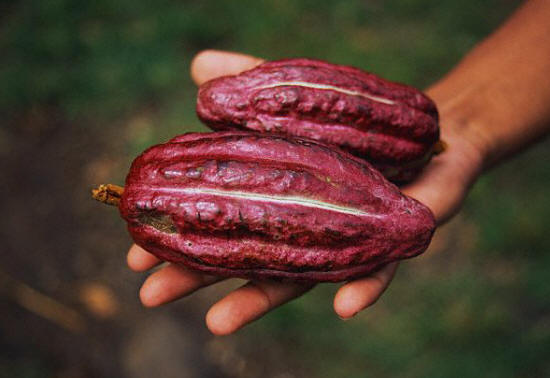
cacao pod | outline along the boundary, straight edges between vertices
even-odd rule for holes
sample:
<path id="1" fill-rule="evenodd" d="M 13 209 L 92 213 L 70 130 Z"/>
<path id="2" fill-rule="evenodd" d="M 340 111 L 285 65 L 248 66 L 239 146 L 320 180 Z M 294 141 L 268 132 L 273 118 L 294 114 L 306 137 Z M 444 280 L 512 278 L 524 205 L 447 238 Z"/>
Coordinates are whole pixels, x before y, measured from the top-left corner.
<path id="1" fill-rule="evenodd" d="M 334 147 L 310 140 L 246 132 L 218 132 L 214 133 L 189 133 L 150 148 L 135 159 L 127 176 L 124 190 L 114 191 L 104 186 L 94 193 L 96 199 L 117 204 L 135 243 L 162 259 L 214 275 L 257 279 L 276 278 L 297 281 L 342 281 L 366 275 L 391 262 L 420 254 L 427 248 L 435 228 L 434 218 L 430 210 L 418 201 L 404 195 L 368 163 Z"/>
<path id="2" fill-rule="evenodd" d="M 425 95 L 415 88 L 385 80 L 375 75 L 353 67 L 332 64 L 317 60 L 301 58 L 267 62 L 237 75 L 217 78 L 200 85 L 196 110 L 200 119 L 214 130 L 248 130 L 304 137 L 336 145 L 370 162 L 392 181 L 405 182 L 412 180 L 430 160 L 433 154 L 441 151 L 443 145 L 439 142 L 438 113 L 435 104 Z"/>

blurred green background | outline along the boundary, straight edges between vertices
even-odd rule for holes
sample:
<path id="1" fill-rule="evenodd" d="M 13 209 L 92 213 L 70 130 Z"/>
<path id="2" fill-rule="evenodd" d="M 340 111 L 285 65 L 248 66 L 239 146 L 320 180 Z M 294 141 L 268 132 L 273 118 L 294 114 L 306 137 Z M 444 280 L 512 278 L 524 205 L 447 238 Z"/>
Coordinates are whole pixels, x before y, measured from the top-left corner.
<path id="1" fill-rule="evenodd" d="M 0 166 L 5 175 L 0 193 L 4 213 L 0 225 L 4 251 L 0 265 L 0 377 L 151 377 L 304 377 L 550 377 L 550 237 L 546 220 L 550 212 L 550 144 L 546 140 L 488 173 L 475 185 L 460 215 L 439 230 L 428 253 L 401 266 L 391 288 L 375 306 L 344 323 L 332 311 L 332 297 L 338 285 L 321 285 L 304 297 L 282 307 L 232 336 L 217 339 L 205 331 L 202 318 L 208 307 L 241 280 L 215 286 L 173 304 L 151 310 L 141 308 L 136 294 L 145 275 L 130 273 L 124 265 L 124 251 L 130 241 L 115 211 L 98 207 L 88 199 L 89 188 L 101 182 L 122 182 L 131 159 L 145 148 L 184 131 L 205 130 L 194 114 L 196 90 L 188 75 L 191 58 L 201 49 L 212 48 L 240 51 L 270 59 L 305 56 L 361 67 L 390 79 L 425 88 L 451 69 L 469 49 L 498 26 L 520 3 L 512 0 L 475 0 L 309 1 L 110 1 L 27 0 L 0 3 Z"/>

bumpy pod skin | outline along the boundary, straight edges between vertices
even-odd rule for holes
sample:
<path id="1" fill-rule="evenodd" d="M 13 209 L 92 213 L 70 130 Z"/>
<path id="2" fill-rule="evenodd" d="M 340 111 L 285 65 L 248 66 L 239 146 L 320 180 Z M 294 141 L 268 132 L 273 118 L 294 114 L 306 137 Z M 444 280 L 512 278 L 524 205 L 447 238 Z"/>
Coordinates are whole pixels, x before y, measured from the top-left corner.
<path id="1" fill-rule="evenodd" d="M 434 217 L 429 209 L 417 201 L 404 195 L 369 164 L 345 152 L 314 141 L 246 132 L 188 133 L 150 148 L 134 160 L 129 172 L 119 208 L 136 243 L 163 260 L 184 265 L 214 275 L 259 279 L 278 278 L 296 281 L 342 281 L 366 275 L 390 262 L 419 255 L 427 248 L 435 228 Z"/>
<path id="2" fill-rule="evenodd" d="M 439 138 L 438 113 L 435 104 L 420 91 L 412 87 L 387 81 L 375 75 L 353 67 L 332 64 L 317 60 L 300 58 L 267 62 L 235 76 L 226 76 L 206 82 L 199 89 L 196 111 L 200 119 L 214 130 L 245 130 L 298 136 L 337 145 L 357 156 L 367 160 L 377 167 L 387 178 L 397 182 L 406 182 L 414 178 L 429 161 Z"/>

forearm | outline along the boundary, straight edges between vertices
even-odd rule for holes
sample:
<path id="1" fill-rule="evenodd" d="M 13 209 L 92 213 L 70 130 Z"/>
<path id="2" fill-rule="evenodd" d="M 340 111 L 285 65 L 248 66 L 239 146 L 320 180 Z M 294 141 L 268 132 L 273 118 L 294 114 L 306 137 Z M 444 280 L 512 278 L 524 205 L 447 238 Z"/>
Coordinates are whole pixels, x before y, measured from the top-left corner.
<path id="1" fill-rule="evenodd" d="M 475 48 L 447 75 L 428 90 L 429 95 L 435 100 L 440 111 L 443 140 L 448 134 L 452 140 L 459 136 L 467 140 L 481 155 L 484 167 L 492 165 L 505 157 L 535 141 L 550 131 L 550 21 L 550 0 L 533 0 L 525 3 L 504 25 Z"/>

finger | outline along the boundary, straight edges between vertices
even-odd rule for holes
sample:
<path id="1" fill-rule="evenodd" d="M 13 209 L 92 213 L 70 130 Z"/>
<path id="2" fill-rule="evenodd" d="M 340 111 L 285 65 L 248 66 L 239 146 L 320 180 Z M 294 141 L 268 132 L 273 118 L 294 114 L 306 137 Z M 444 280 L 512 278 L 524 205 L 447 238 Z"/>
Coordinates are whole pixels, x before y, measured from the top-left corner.
<path id="1" fill-rule="evenodd" d="M 257 319 L 272 309 L 301 295 L 311 289 L 314 285 L 302 285 L 290 283 L 282 283 L 267 281 L 260 282 L 250 282 L 234 291 L 212 306 L 206 316 L 206 323 L 211 332 L 217 335 L 226 335 L 234 332 L 249 323 Z"/>
<path id="2" fill-rule="evenodd" d="M 460 162 L 454 161 L 446 162 L 443 156 L 434 159 L 423 173 L 413 183 L 402 189 L 402 192 L 416 199 L 430 208 L 434 214 L 437 224 L 440 225 L 454 215 L 459 208 L 475 176 L 471 173 L 467 167 L 461 167 Z"/>
<path id="3" fill-rule="evenodd" d="M 237 74 L 245 70 L 250 69 L 262 63 L 264 60 L 252 56 L 238 53 L 215 50 L 204 50 L 195 56 L 191 64 L 191 77 L 198 86 L 207 81 L 217 77 L 226 75 Z"/>
<path id="4" fill-rule="evenodd" d="M 223 278 L 203 274 L 199 272 L 189 270 L 183 267 L 171 264 L 155 272 L 149 276 L 142 286 L 140 292 L 140 297 L 142 304 L 148 307 L 153 307 L 170 302 L 189 294 L 200 288 L 215 283 Z"/>
<path id="5" fill-rule="evenodd" d="M 142 248 L 135 244 L 133 244 L 130 248 L 127 255 L 127 264 L 129 268 L 137 272 L 140 272 L 148 270 L 162 262 L 159 259 Z"/>
<path id="6" fill-rule="evenodd" d="M 470 187 L 481 172 L 482 164 L 482 155 L 478 149 L 451 130 L 443 129 L 444 133 L 441 137 L 447 141 L 448 146 L 445 152 L 433 158 L 422 174 L 409 185 L 401 189 L 404 193 L 418 200 L 426 205 L 432 210 L 439 225 L 445 222 L 457 212 Z"/>
<path id="7" fill-rule="evenodd" d="M 452 216 L 464 197 L 465 192 L 462 183 L 453 184 L 456 182 L 454 177 L 447 177 L 453 172 L 443 169 L 430 169 L 438 167 L 430 167 L 412 184 L 402 189 L 402 192 L 411 197 L 416 199 L 431 209 L 436 219 L 437 224 L 441 224 L 446 220 Z"/>
<path id="8" fill-rule="evenodd" d="M 365 308 L 375 303 L 388 286 L 396 271 L 398 264 L 394 263 L 387 265 L 381 270 L 367 277 L 352 281 L 342 286 L 336 293 L 334 301 L 334 308 L 339 317 L 345 319 L 349 319 Z"/>

